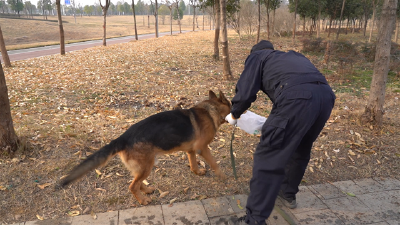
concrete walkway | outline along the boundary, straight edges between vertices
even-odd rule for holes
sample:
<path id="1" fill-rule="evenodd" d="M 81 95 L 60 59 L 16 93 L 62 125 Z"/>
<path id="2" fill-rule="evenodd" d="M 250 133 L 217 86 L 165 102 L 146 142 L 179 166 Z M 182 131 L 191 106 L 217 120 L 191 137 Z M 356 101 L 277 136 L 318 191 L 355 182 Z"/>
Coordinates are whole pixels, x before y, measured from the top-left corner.
<path id="1" fill-rule="evenodd" d="M 267 221 L 268 225 L 289 225 L 293 224 L 300 225 L 338 225 L 343 224 L 362 225 L 366 224 L 377 225 L 400 225 L 400 180 L 391 178 L 385 179 L 368 179 L 354 180 L 307 186 L 301 186 L 297 196 L 298 208 L 291 210 L 283 206 L 281 200 L 277 199 L 275 210 Z M 236 195 L 177 203 L 170 205 L 153 205 L 130 209 L 96 214 L 95 219 L 90 215 L 62 218 L 55 220 L 31 221 L 17 224 L 20 225 L 126 225 L 130 224 L 157 225 L 199 225 L 203 224 L 214 225 L 233 224 L 237 218 L 245 215 L 246 195 Z M 283 218 L 287 217 L 294 222 L 290 224 Z"/>

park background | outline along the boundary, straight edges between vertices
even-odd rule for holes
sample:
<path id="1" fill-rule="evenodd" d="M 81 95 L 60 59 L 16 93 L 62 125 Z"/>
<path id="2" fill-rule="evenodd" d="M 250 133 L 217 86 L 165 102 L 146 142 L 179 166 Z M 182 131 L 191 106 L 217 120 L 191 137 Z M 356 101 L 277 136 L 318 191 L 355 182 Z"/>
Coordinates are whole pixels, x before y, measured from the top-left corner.
<path id="1" fill-rule="evenodd" d="M 232 79 L 225 79 L 222 60 L 215 59 L 215 17 L 211 7 L 203 14 L 199 8 L 195 16 L 185 11 L 181 22 L 182 30 L 194 31 L 151 39 L 134 41 L 124 44 L 96 47 L 79 51 L 13 62 L 11 67 L 4 67 L 13 124 L 21 145 L 14 154 L 3 154 L 0 160 L 0 223 L 6 223 L 89 214 L 140 206 L 127 189 L 131 177 L 117 157 L 104 167 L 92 172 L 65 190 L 55 192 L 53 187 L 72 167 L 102 146 L 118 136 L 132 124 L 160 111 L 169 110 L 178 105 L 186 109 L 207 97 L 208 90 L 222 91 L 231 99 L 234 94 L 235 84 L 240 75 L 246 58 L 257 39 L 270 39 L 278 50 L 296 50 L 306 55 L 328 79 L 337 97 L 332 116 L 313 147 L 312 157 L 302 184 L 307 185 L 370 177 L 393 177 L 399 179 L 400 137 L 399 105 L 400 87 L 398 33 L 398 21 L 393 32 L 385 94 L 383 123 L 379 127 L 373 123 L 364 123 L 360 119 L 369 100 L 379 28 L 383 1 L 348 0 L 341 21 L 339 12 L 344 1 L 320 1 L 335 4 L 331 6 L 324 5 L 324 13 L 317 19 L 315 10 L 309 14 L 299 9 L 315 9 L 314 1 L 299 1 L 297 19 L 290 4 L 281 4 L 275 10 L 260 6 L 260 30 L 258 34 L 258 3 L 250 1 L 240 1 L 241 22 L 239 33 L 234 21 L 228 22 L 228 37 Z M 251 177 L 252 157 L 259 138 L 237 130 L 233 144 L 238 174 L 237 181 L 233 178 L 229 155 L 230 136 L 233 128 L 223 124 L 210 148 L 221 168 L 230 177 L 225 181 L 218 180 L 210 170 L 204 178 L 192 174 L 187 165 L 187 158 L 183 153 L 161 156 L 159 165 L 155 167 L 147 182 L 158 189 L 151 197 L 154 204 L 175 202 L 237 194 L 248 194 L 248 182 Z M 59 43 L 59 26 L 54 10 L 31 12 L 9 10 L 1 13 L 0 24 L 7 50 Z M 103 38 L 103 18 L 101 14 L 70 14 L 66 6 L 62 15 L 66 43 Z M 107 13 L 107 38 L 134 35 L 133 14 Z M 145 15 L 137 14 L 138 34 L 155 33 L 155 16 L 149 13 Z M 262 93 L 249 110 L 267 117 L 273 105 Z M 166 16 L 165 25 L 160 18 L 159 32 L 170 32 L 169 17 Z M 172 31 L 179 31 L 178 20 L 173 20 Z M 210 169 L 200 158 L 199 165 Z"/>

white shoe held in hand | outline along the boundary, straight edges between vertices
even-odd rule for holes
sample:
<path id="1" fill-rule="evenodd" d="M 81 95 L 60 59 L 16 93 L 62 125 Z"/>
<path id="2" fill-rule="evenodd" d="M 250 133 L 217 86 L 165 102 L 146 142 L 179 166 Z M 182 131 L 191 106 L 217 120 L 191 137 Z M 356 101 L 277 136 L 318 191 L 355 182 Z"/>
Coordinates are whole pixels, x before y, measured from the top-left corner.
<path id="1" fill-rule="evenodd" d="M 262 127 L 264 124 L 267 118 L 254 113 L 248 110 L 243 114 L 241 115 L 239 120 L 237 120 L 237 126 L 241 129 L 250 134 L 257 135 L 261 134 Z"/>
<path id="2" fill-rule="evenodd" d="M 237 123 L 237 119 L 234 118 L 231 113 L 229 114 L 225 117 L 225 120 L 232 125 L 236 125 Z"/>

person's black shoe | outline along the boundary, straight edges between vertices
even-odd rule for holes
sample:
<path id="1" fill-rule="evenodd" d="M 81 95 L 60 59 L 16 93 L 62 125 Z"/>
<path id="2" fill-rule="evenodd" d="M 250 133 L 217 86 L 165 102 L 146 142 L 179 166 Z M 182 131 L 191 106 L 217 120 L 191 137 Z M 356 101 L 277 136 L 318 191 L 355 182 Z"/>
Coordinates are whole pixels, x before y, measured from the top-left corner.
<path id="1" fill-rule="evenodd" d="M 288 198 L 284 196 L 282 191 L 280 191 L 278 195 L 278 197 L 280 197 L 283 202 L 285 206 L 291 209 L 293 209 L 297 207 L 297 203 L 295 198 Z"/>
<path id="2" fill-rule="evenodd" d="M 240 217 L 236 220 L 235 225 L 246 225 L 249 223 L 246 223 L 246 215 L 245 215 L 241 217 Z M 264 222 L 258 224 L 262 225 L 267 225 L 266 222 L 263 221 Z"/>
<path id="3" fill-rule="evenodd" d="M 246 225 L 247 224 L 245 220 L 246 220 L 246 215 L 243 215 L 245 216 L 240 217 L 235 221 L 235 225 Z"/>

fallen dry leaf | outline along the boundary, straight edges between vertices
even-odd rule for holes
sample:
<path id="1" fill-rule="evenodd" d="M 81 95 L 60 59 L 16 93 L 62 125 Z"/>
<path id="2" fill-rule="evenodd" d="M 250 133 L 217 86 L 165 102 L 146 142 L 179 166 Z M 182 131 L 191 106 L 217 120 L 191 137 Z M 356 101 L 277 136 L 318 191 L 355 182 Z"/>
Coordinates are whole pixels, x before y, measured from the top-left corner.
<path id="1" fill-rule="evenodd" d="M 81 151 L 77 151 L 79 152 L 76 152 L 72 155 L 80 155 L 81 153 Z"/>
<path id="2" fill-rule="evenodd" d="M 170 204 L 173 204 L 177 199 L 177 197 L 175 198 L 171 200 L 170 199 Z"/>
<path id="3" fill-rule="evenodd" d="M 202 200 L 207 198 L 207 196 L 206 195 L 202 195 L 200 196 L 199 196 L 198 200 Z"/>
<path id="4" fill-rule="evenodd" d="M 37 214 L 36 217 L 40 220 L 44 220 L 44 217 L 41 216 Z"/>
<path id="5" fill-rule="evenodd" d="M 243 209 L 243 207 L 239 204 L 241 203 L 239 199 L 237 201 L 237 207 L 238 205 L 239 209 Z"/>
<path id="6" fill-rule="evenodd" d="M 357 155 L 351 150 L 348 150 L 348 153 L 353 156 Z"/>
<path id="7" fill-rule="evenodd" d="M 169 194 L 169 191 L 164 191 L 166 192 L 160 192 L 160 194 L 159 198 L 162 198 Z"/>
<path id="8" fill-rule="evenodd" d="M 191 200 L 192 198 L 192 200 L 197 198 L 198 196 L 196 193 L 194 194 L 190 197 Z"/>
<path id="9" fill-rule="evenodd" d="M 103 174 L 99 171 L 101 170 L 95 169 L 96 174 L 100 175 Z"/>
<path id="10" fill-rule="evenodd" d="M 98 219 L 97 218 L 97 214 L 96 214 L 92 211 L 91 210 L 91 215 L 94 220 Z"/>
<path id="11" fill-rule="evenodd" d="M 68 215 L 72 217 L 80 215 L 80 212 L 78 210 L 74 210 L 69 212 L 68 211 Z"/>
<path id="12" fill-rule="evenodd" d="M 104 173 L 103 176 L 102 175 L 101 179 L 105 179 L 110 177 L 114 174 L 112 173 L 105 175 Z"/>
<path id="13" fill-rule="evenodd" d="M 39 185 L 37 186 L 41 189 L 43 189 L 51 185 L 51 183 L 44 183 L 46 184 Z"/>
<path id="14" fill-rule="evenodd" d="M 185 189 L 184 187 L 184 193 L 186 194 L 188 191 L 190 187 L 186 187 Z"/>
<path id="15" fill-rule="evenodd" d="M 377 153 L 373 150 L 366 150 L 365 149 L 364 154 L 371 155 Z"/>

